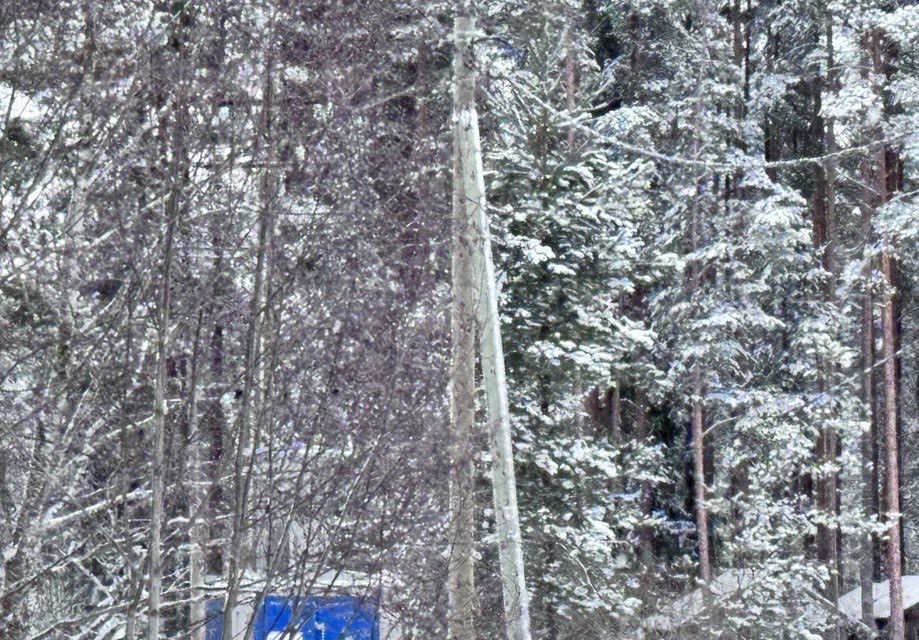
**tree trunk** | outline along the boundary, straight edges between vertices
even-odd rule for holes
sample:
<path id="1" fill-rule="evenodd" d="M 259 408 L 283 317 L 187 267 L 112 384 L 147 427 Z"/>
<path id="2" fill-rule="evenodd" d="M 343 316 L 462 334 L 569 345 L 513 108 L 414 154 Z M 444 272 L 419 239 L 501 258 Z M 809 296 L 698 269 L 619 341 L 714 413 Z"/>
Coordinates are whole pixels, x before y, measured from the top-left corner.
<path id="1" fill-rule="evenodd" d="M 172 174 L 173 185 L 166 209 L 166 233 L 162 260 L 160 292 L 158 310 L 155 385 L 154 391 L 153 446 L 150 479 L 152 492 L 151 505 L 150 532 L 147 549 L 149 570 L 148 587 L 148 621 L 147 640 L 156 640 L 160 637 L 161 619 L 160 608 L 163 572 L 161 553 L 161 538 L 163 525 L 165 484 L 164 451 L 165 424 L 167 412 L 166 401 L 166 365 L 169 331 L 171 294 L 171 277 L 174 236 L 181 193 L 178 171 L 174 170 Z M 175 126 L 174 141 L 179 142 L 179 127 Z"/>
<path id="2" fill-rule="evenodd" d="M 708 533 L 708 515 L 706 503 L 704 451 L 704 427 L 702 398 L 703 390 L 700 375 L 697 368 L 693 373 L 693 385 L 691 427 L 693 470 L 694 503 L 697 529 L 700 578 L 706 583 L 710 582 L 712 578 L 712 569 L 710 555 Z"/>
<path id="3" fill-rule="evenodd" d="M 905 630 L 902 587 L 902 558 L 900 513 L 898 411 L 897 375 L 896 312 L 893 260 L 886 246 L 881 255 L 880 260 L 884 289 L 882 311 L 883 344 L 882 353 L 884 368 L 883 378 L 885 467 L 884 496 L 885 519 L 888 524 L 886 546 L 886 566 L 889 583 L 890 615 L 887 630 L 889 640 L 905 640 Z M 885 151 L 879 152 L 878 190 L 879 199 L 882 204 L 887 200 Z M 879 43 L 875 35 L 875 47 Z M 891 239 L 884 238 L 886 245 Z"/>
<path id="4" fill-rule="evenodd" d="M 818 465 L 814 480 L 815 505 L 820 516 L 817 526 L 816 551 L 818 561 L 826 566 L 830 577 L 823 595 L 834 604 L 838 601 L 840 590 L 840 536 L 837 524 L 839 512 L 839 477 L 836 468 L 838 456 L 838 435 L 832 427 L 824 422 L 820 427 L 815 450 Z M 835 306 L 835 287 L 837 268 L 835 255 L 836 233 L 835 187 L 836 173 L 834 160 L 828 159 L 821 166 L 815 167 L 812 200 L 813 245 L 819 256 L 824 271 L 823 300 L 826 305 Z M 835 152 L 834 119 L 820 117 L 824 91 L 833 90 L 835 82 L 832 15 L 825 9 L 822 19 L 826 42 L 828 71 L 825 81 L 818 77 L 813 80 L 814 120 L 813 133 L 824 154 L 830 155 Z M 825 392 L 834 386 L 835 366 L 818 354 L 819 388 Z M 831 635 L 838 637 L 838 628 Z"/>
<path id="5" fill-rule="evenodd" d="M 621 444 L 623 440 L 622 433 L 622 400 L 620 388 L 618 382 L 614 386 L 609 389 L 606 394 L 609 414 L 609 427 L 608 438 L 611 443 L 615 445 Z"/>
<path id="6" fill-rule="evenodd" d="M 866 188 L 861 209 L 861 230 L 863 242 L 863 264 L 861 272 L 863 291 L 860 307 L 861 312 L 860 325 L 860 392 L 864 415 L 868 423 L 859 440 L 861 492 L 861 506 L 864 517 L 871 518 L 879 516 L 878 483 L 878 416 L 876 399 L 874 369 L 875 363 L 874 305 L 871 279 L 874 261 L 870 253 L 873 212 L 877 205 L 876 196 L 871 188 Z M 867 531 L 859 539 L 858 559 L 862 622 L 872 631 L 877 630 L 873 609 L 873 582 L 880 580 L 877 552 L 877 535 Z M 863 181 L 870 186 L 875 180 L 871 162 L 864 162 L 862 170 Z"/>
<path id="7" fill-rule="evenodd" d="M 158 301 L 153 419 L 153 448 L 150 474 L 151 496 L 151 517 L 147 553 L 148 571 L 148 615 L 147 640 L 156 640 L 160 637 L 162 622 L 161 602 L 163 577 L 162 554 L 162 532 L 164 524 L 165 484 L 165 453 L 167 362 L 171 316 L 171 287 L 174 239 L 180 213 L 183 203 L 187 161 L 183 137 L 187 134 L 188 111 L 184 93 L 186 51 L 181 16 L 175 15 L 172 35 L 179 47 L 177 58 L 179 66 L 172 113 L 171 131 L 168 137 L 170 147 L 169 190 L 164 209 L 164 217 L 166 226 L 160 276 L 160 288 Z M 162 121 L 164 127 L 168 121 L 164 116 Z M 184 12 L 185 8 L 178 8 L 177 12 Z"/>
<path id="8" fill-rule="evenodd" d="M 863 431 L 860 437 L 861 479 L 862 491 L 861 496 L 862 510 L 865 517 L 876 516 L 877 500 L 877 479 L 873 441 L 876 434 L 876 412 L 874 390 L 874 350 L 873 305 L 870 280 L 871 276 L 871 261 L 867 254 L 867 240 L 870 236 L 871 224 L 871 213 L 867 204 L 863 209 L 861 226 L 865 245 L 865 263 L 862 269 L 864 288 L 861 304 L 861 371 L 860 387 L 863 410 L 868 422 L 868 428 Z M 873 612 L 873 585 L 875 573 L 873 535 L 867 531 L 860 536 L 859 561 L 859 582 L 861 589 L 861 601 L 862 621 L 871 630 L 875 630 L 875 620 Z"/>
<path id="9" fill-rule="evenodd" d="M 704 423 L 702 357 L 697 356 L 691 364 L 689 386 L 689 402 L 690 416 L 689 445 L 691 449 L 691 473 L 693 489 L 693 505 L 697 535 L 699 576 L 706 585 L 703 596 L 707 601 L 710 594 L 707 587 L 712 578 L 712 568 L 709 544 L 708 514 L 705 496 L 706 466 L 705 462 Z M 702 288 L 702 270 L 697 253 L 702 243 L 700 224 L 701 220 L 700 201 L 708 176 L 697 167 L 693 175 L 694 196 L 691 203 L 689 226 L 689 236 L 690 249 L 694 256 L 689 266 L 685 286 L 685 294 L 690 299 Z M 694 91 L 691 123 L 696 127 L 702 127 L 701 109 L 703 85 L 700 77 Z M 712 21 L 711 8 L 700 2 L 694 5 L 701 25 L 708 25 Z M 693 158 L 697 160 L 701 157 L 702 141 L 698 133 L 692 136 L 691 146 Z"/>
<path id="10" fill-rule="evenodd" d="M 200 341 L 204 315 L 200 310 L 195 332 L 191 367 L 188 385 L 188 419 L 190 464 L 188 481 L 189 497 L 189 596 L 190 600 L 188 620 L 190 640 L 205 640 L 206 611 L 204 586 L 205 566 L 205 553 L 207 530 L 205 519 L 206 485 L 204 469 L 204 457 L 205 443 L 201 431 L 200 417 L 198 407 L 198 377 L 200 369 Z"/>
<path id="11" fill-rule="evenodd" d="M 903 460 L 903 425 L 901 399 L 902 380 L 901 343 L 902 329 L 903 297 L 900 292 L 902 275 L 897 259 L 891 254 L 891 285 L 894 291 L 894 320 L 893 329 L 894 333 L 893 342 L 895 357 L 894 361 L 895 371 L 895 385 L 897 401 L 897 431 L 898 453 L 899 459 Z M 903 163 L 896 150 L 887 148 L 885 154 L 886 188 L 886 198 L 889 200 L 895 192 L 902 190 L 903 186 L 902 180 Z M 901 561 L 901 571 L 905 571 L 907 554 L 905 528 L 901 526 L 900 531 Z M 905 480 L 904 475 L 906 470 L 901 466 L 899 473 L 899 504 L 901 511 L 905 512 L 904 497 Z M 885 72 L 891 68 L 889 62 L 885 67 Z"/>
<path id="12" fill-rule="evenodd" d="M 836 167 L 833 155 L 836 151 L 835 124 L 833 117 L 826 117 L 824 121 L 824 152 L 828 157 L 824 166 L 825 216 L 824 263 L 830 278 L 826 288 L 826 298 L 828 303 L 835 306 L 835 284 L 839 275 L 836 256 L 837 234 L 836 191 Z M 825 491 L 828 510 L 835 522 L 839 518 L 841 502 L 840 489 L 840 477 L 837 468 L 840 450 L 839 436 L 835 429 L 829 428 L 826 435 L 827 443 L 826 450 L 827 462 L 833 470 L 825 477 L 826 487 Z M 831 602 L 837 603 L 840 595 L 842 578 L 841 555 L 842 544 L 841 529 L 837 523 L 830 530 L 828 563 L 833 577 L 829 594 Z M 827 52 L 827 71 L 826 90 L 833 91 L 837 90 L 832 12 L 827 8 L 824 13 L 824 23 Z M 830 362 L 827 366 L 827 375 L 830 381 L 835 381 L 835 366 Z"/>
<path id="13" fill-rule="evenodd" d="M 646 445 L 651 436 L 651 431 L 646 397 L 641 389 L 636 388 L 634 401 L 635 409 L 635 439 Z M 654 558 L 653 548 L 652 529 L 650 525 L 644 524 L 639 528 L 639 555 L 643 576 L 647 578 L 650 574 Z M 642 480 L 639 486 L 640 494 L 640 510 L 643 518 L 650 520 L 652 514 L 653 500 L 652 488 L 649 482 Z"/>
<path id="14" fill-rule="evenodd" d="M 126 337 L 125 355 L 122 368 L 121 417 L 122 423 L 119 440 L 120 471 L 121 515 L 120 523 L 125 531 L 130 531 L 131 526 L 132 510 L 127 497 L 130 492 L 136 469 L 134 462 L 136 446 L 132 446 L 132 428 L 129 411 L 133 367 L 134 329 L 134 315 L 137 304 L 129 292 L 125 325 Z M 125 565 L 126 582 L 130 585 L 127 607 L 125 611 L 124 640 L 133 640 L 136 636 L 137 612 L 141 604 L 144 576 L 135 555 Z M 128 282 L 127 287 L 134 286 Z"/>
<path id="15" fill-rule="evenodd" d="M 902 587 L 902 558 L 899 495 L 899 464 L 896 329 L 896 316 L 893 260 L 889 252 L 890 238 L 883 238 L 884 249 L 881 253 L 880 262 L 884 288 L 881 319 L 883 334 L 882 356 L 884 367 L 883 381 L 885 466 L 884 499 L 885 520 L 888 525 L 886 535 L 886 568 L 889 581 L 890 615 L 887 628 L 887 637 L 891 640 L 905 640 L 905 630 Z M 876 155 L 876 187 L 878 204 L 883 205 L 889 198 L 886 148 L 882 148 Z M 870 33 L 870 49 L 874 71 L 879 74 L 883 73 L 880 33 L 875 30 Z M 876 92 L 881 96 L 881 91 L 876 87 Z"/>
<path id="16" fill-rule="evenodd" d="M 74 305 L 80 276 L 77 243 L 84 235 L 85 209 L 89 180 L 85 172 L 78 172 L 74 178 L 69 200 L 59 227 L 66 243 L 60 263 L 56 295 L 57 336 L 52 348 L 54 360 L 47 374 L 47 382 L 36 384 L 36 395 L 46 394 L 53 401 L 50 421 L 46 421 L 43 411 L 34 414 L 35 432 L 31 440 L 25 481 L 19 492 L 21 496 L 20 508 L 16 514 L 6 475 L 11 459 L 8 451 L 2 454 L 0 481 L 0 515 L 9 518 L 0 528 L 0 637 L 16 640 L 27 634 L 29 619 L 29 583 L 17 584 L 25 578 L 30 566 L 28 553 L 40 543 L 34 539 L 36 525 L 40 522 L 41 507 L 49 487 L 49 453 L 56 450 L 58 429 L 49 434 L 49 429 L 57 419 L 62 426 L 75 417 L 71 389 L 73 339 L 75 330 Z M 81 4 L 84 40 L 81 55 L 83 63 L 77 89 L 82 93 L 85 80 L 91 76 L 96 53 L 95 22 L 91 4 L 84 0 Z M 12 449 L 6 441 L 3 446 Z"/>
<path id="17" fill-rule="evenodd" d="M 576 108 L 577 81 L 575 51 L 571 38 L 570 30 L 566 35 L 567 40 L 566 45 L 566 51 L 564 68 L 566 101 L 566 107 L 568 111 L 568 117 L 573 120 L 576 116 L 575 112 Z M 573 154 L 575 150 L 576 134 L 576 129 L 573 125 L 568 128 L 566 143 L 569 153 Z"/>
<path id="18" fill-rule="evenodd" d="M 894 300 L 895 293 L 892 284 L 892 260 L 886 249 L 881 256 L 881 265 L 885 283 L 883 314 L 884 403 L 884 433 L 886 449 L 885 473 L 886 477 L 886 519 L 888 523 L 887 538 L 887 572 L 890 583 L 890 595 L 891 611 L 888 626 L 888 636 L 890 640 L 905 640 L 902 583 L 902 572 L 899 501 L 899 471 L 897 425 L 896 355 L 894 325 L 895 321 Z"/>
<path id="19" fill-rule="evenodd" d="M 270 249 L 274 232 L 274 184 L 270 169 L 266 168 L 260 183 L 260 210 L 258 218 L 259 230 L 254 282 L 249 312 L 241 402 L 233 467 L 234 504 L 227 559 L 227 590 L 223 614 L 224 625 L 222 640 L 230 640 L 233 636 L 232 622 L 234 609 L 238 601 L 240 579 L 247 563 L 244 541 L 246 534 L 245 527 L 254 462 L 259 440 L 259 420 L 255 418 L 261 400 L 262 366 L 262 333 L 266 311 L 265 292 L 270 271 Z M 270 156 L 274 156 L 272 129 L 273 91 L 272 74 L 273 62 L 268 53 L 265 64 L 259 140 Z M 245 638 L 249 637 L 254 625 L 248 623 Z"/>
<path id="20" fill-rule="evenodd" d="M 870 476 L 865 490 L 869 491 L 870 509 L 865 512 L 879 517 L 883 511 L 883 498 L 880 492 L 880 415 L 877 403 L 878 393 L 877 385 L 878 381 L 874 373 L 876 362 L 874 315 L 874 304 L 871 277 L 877 262 L 875 256 L 868 254 L 873 232 L 873 212 L 882 204 L 885 197 L 886 189 L 877 190 L 885 168 L 884 153 L 878 153 L 865 160 L 862 165 L 862 181 L 866 185 L 862 210 L 861 225 L 866 262 L 862 269 L 862 276 L 865 280 L 865 296 L 862 301 L 862 358 L 865 365 L 864 370 L 866 374 L 862 381 L 862 395 L 869 403 L 867 407 L 870 411 L 870 428 L 867 457 Z M 873 568 L 873 582 L 881 581 L 884 562 L 879 534 L 873 533 L 871 537 L 871 564 Z M 863 41 L 869 58 L 862 68 L 862 77 L 868 80 L 871 68 L 879 69 L 880 61 L 875 56 L 874 36 L 870 32 Z M 876 126 L 870 136 L 882 140 L 883 132 Z M 880 93 L 880 88 L 874 87 L 875 92 Z"/>
<path id="21" fill-rule="evenodd" d="M 459 60 L 457 67 L 458 145 L 460 150 L 467 215 L 473 219 L 475 234 L 473 251 L 476 283 L 476 313 L 480 339 L 480 352 L 486 397 L 488 428 L 493 459 L 492 478 L 499 549 L 507 640 L 530 640 L 529 599 L 525 584 L 522 541 L 518 512 L 509 413 L 495 278 L 487 216 L 481 150 L 474 92 L 475 88 L 471 44 L 475 23 L 471 16 L 458 16 L 455 23 L 455 38 Z"/>
<path id="22" fill-rule="evenodd" d="M 458 54 L 454 60 L 454 144 L 451 333 L 450 406 L 451 445 L 450 510 L 451 517 L 449 537 L 450 551 L 448 567 L 448 640 L 474 640 L 476 601 L 474 576 L 475 532 L 475 342 L 475 301 L 472 247 L 473 243 L 472 219 L 466 211 L 458 132 L 460 58 Z"/>

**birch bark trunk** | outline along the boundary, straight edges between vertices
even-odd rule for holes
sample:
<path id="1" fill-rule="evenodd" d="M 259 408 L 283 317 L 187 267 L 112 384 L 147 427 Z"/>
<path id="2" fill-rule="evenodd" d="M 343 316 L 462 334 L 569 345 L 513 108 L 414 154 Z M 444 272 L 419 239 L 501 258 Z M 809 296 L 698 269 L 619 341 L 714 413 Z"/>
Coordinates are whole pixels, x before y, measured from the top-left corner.
<path id="1" fill-rule="evenodd" d="M 147 640 L 156 640 L 160 637 L 161 619 L 161 596 L 163 575 L 161 547 L 161 540 L 164 512 L 165 479 L 164 458 L 164 437 L 167 412 L 166 401 L 166 363 L 169 333 L 171 294 L 171 278 L 174 236 L 181 189 L 179 185 L 177 171 L 172 172 L 173 185 L 166 209 L 166 231 L 162 261 L 160 294 L 158 308 L 155 384 L 154 393 L 153 454 L 150 478 L 152 491 L 150 533 L 148 541 L 148 562 L 149 566 L 148 589 L 148 617 Z M 175 127 L 174 140 L 179 141 L 179 127 Z"/>
<path id="2" fill-rule="evenodd" d="M 202 310 L 199 314 L 194 337 L 192 363 L 188 386 L 188 412 L 190 463 L 188 482 L 189 488 L 189 598 L 189 633 L 191 640 L 205 640 L 206 613 L 204 585 L 205 567 L 206 525 L 204 507 L 206 499 L 206 487 L 204 469 L 204 440 L 202 436 L 198 403 L 198 381 L 201 354 L 200 341 L 204 315 Z"/>
<path id="3" fill-rule="evenodd" d="M 36 545 L 35 528 L 40 521 L 41 507 L 49 487 L 48 456 L 57 446 L 56 440 L 64 425 L 75 418 L 76 407 L 70 386 L 72 371 L 72 344 L 75 328 L 74 310 L 80 273 L 78 257 L 78 241 L 84 236 L 84 217 L 89 181 L 87 177 L 88 168 L 75 176 L 66 212 L 61 221 L 61 233 L 66 238 L 64 251 L 58 264 L 59 280 L 57 295 L 57 329 L 54 362 L 47 374 L 47 381 L 36 386 L 39 394 L 46 393 L 53 401 L 51 411 L 36 413 L 34 435 L 30 446 L 25 482 L 21 490 L 21 503 L 17 514 L 6 476 L 10 459 L 8 450 L 0 454 L 0 514 L 8 519 L 0 529 L 0 637 L 13 639 L 26 636 L 30 616 L 29 585 L 25 583 L 10 589 L 25 578 L 30 567 L 28 551 Z M 85 0 L 81 5 L 84 41 L 82 49 L 82 68 L 76 91 L 82 95 L 85 80 L 91 76 L 96 59 L 95 21 L 91 5 Z M 82 118 L 84 113 L 81 108 L 78 117 Z"/>
<path id="4" fill-rule="evenodd" d="M 183 29 L 185 8 L 178 8 L 174 18 L 172 36 L 178 45 L 177 60 L 177 76 L 171 120 L 164 115 L 161 126 L 172 129 L 163 138 L 169 140 L 169 189 L 164 208 L 165 233 L 161 263 L 159 297 L 157 303 L 157 321 L 153 421 L 153 447 L 150 474 L 151 496 L 151 519 L 147 550 L 149 571 L 147 585 L 147 640 L 158 640 L 161 634 L 162 618 L 161 605 L 163 576 L 162 553 L 162 531 L 164 523 L 165 485 L 165 434 L 167 414 L 166 395 L 167 376 L 166 372 L 170 333 L 174 240 L 179 217 L 184 204 L 187 162 L 187 154 L 184 143 L 188 121 L 188 109 L 186 98 L 187 49 Z"/>
<path id="5" fill-rule="evenodd" d="M 260 181 L 260 193 L 259 232 L 253 292 L 250 302 L 250 317 L 247 331 L 245 364 L 238 432 L 233 464 L 234 510 L 227 557 L 227 591 L 223 614 L 224 624 L 222 640 L 233 638 L 233 612 L 238 601 L 240 580 L 247 564 L 244 541 L 253 466 L 260 436 L 260 420 L 255 417 L 261 402 L 262 366 L 262 333 L 266 312 L 266 290 L 270 269 L 270 249 L 274 232 L 274 204 L 275 198 L 274 177 L 267 168 Z M 274 157 L 272 126 L 273 120 L 273 60 L 266 54 L 263 89 L 260 139 L 269 156 Z M 254 626 L 250 623 L 246 627 L 245 636 L 247 640 Z"/>
<path id="6" fill-rule="evenodd" d="M 157 313 L 157 325 L 153 419 L 153 448 L 150 474 L 151 494 L 151 519 L 147 553 L 149 570 L 147 606 L 148 610 L 147 640 L 156 640 L 160 637 L 162 618 L 160 609 L 163 576 L 162 557 L 162 532 L 164 515 L 165 483 L 164 451 L 165 447 L 165 425 L 167 416 L 166 395 L 166 371 L 171 311 L 171 288 L 174 236 L 183 197 L 184 165 L 184 147 L 182 142 L 185 131 L 184 103 L 177 97 L 173 118 L 171 135 L 172 159 L 170 169 L 170 189 L 164 211 L 166 226 L 160 276 L 160 288 Z"/>
<path id="7" fill-rule="evenodd" d="M 460 14 L 455 23 L 456 55 L 458 59 L 456 84 L 457 108 L 457 139 L 463 178 L 463 188 L 467 213 L 474 226 L 474 243 L 473 248 L 477 323 L 486 401 L 488 429 L 492 456 L 492 481 L 495 507 L 507 640 L 530 640 L 529 599 L 525 584 L 522 541 L 519 520 L 503 352 L 500 329 L 496 284 L 486 209 L 483 168 L 474 90 L 475 86 L 471 46 L 475 27 L 474 18 Z"/>

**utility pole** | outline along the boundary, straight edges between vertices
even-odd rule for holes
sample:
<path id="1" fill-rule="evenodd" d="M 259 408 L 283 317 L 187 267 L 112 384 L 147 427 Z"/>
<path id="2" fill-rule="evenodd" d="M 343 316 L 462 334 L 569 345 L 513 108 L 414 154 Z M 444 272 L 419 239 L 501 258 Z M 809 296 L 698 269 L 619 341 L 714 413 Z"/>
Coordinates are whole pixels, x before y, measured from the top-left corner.
<path id="1" fill-rule="evenodd" d="M 475 640 L 475 619 L 476 599 L 474 575 L 475 547 L 475 420 L 476 398 L 475 369 L 475 279 L 473 259 L 473 227 L 471 217 L 467 214 L 459 140 L 459 108 L 457 79 L 461 77 L 461 59 L 458 54 L 454 59 L 453 124 L 454 130 L 453 173 L 451 341 L 450 386 L 450 514 L 448 580 L 448 640 Z"/>
<path id="2" fill-rule="evenodd" d="M 488 223 L 479 128 L 475 103 L 475 75 L 473 67 L 472 42 L 476 20 L 465 12 L 458 12 L 455 22 L 455 77 L 456 133 L 466 214 L 473 226 L 473 252 L 475 304 L 483 380 L 485 389 L 488 429 L 492 460 L 492 482 L 497 531 L 506 632 L 507 640 L 530 640 L 529 599 L 525 584 L 522 542 L 518 511 L 503 351 L 498 310 L 497 294 Z"/>

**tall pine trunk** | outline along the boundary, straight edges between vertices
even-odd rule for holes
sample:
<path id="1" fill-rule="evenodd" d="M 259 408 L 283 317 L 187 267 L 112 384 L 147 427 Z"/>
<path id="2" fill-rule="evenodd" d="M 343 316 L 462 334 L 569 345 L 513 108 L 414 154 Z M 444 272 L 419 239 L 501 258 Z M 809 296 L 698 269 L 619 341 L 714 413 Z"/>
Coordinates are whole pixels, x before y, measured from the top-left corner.
<path id="1" fill-rule="evenodd" d="M 697 365 L 692 375 L 692 399 L 691 420 L 692 460 L 695 515 L 698 541 L 699 567 L 700 578 L 707 584 L 712 580 L 712 568 L 709 545 L 708 532 L 708 512 L 706 502 L 705 475 L 703 395 L 703 387 Z"/>
<path id="2" fill-rule="evenodd" d="M 878 410 L 876 398 L 875 360 L 874 297 L 872 278 L 875 261 L 871 251 L 873 232 L 873 213 L 879 203 L 879 194 L 874 192 L 876 179 L 874 172 L 880 168 L 870 158 L 862 162 L 862 178 L 865 184 L 860 223 L 862 238 L 863 263 L 861 271 L 863 289 L 860 307 L 860 395 L 867 427 L 862 433 L 859 440 L 861 495 L 861 509 L 865 518 L 879 517 L 878 436 Z M 858 559 L 862 622 L 872 631 L 876 630 L 873 602 L 874 598 L 873 589 L 874 582 L 880 579 L 880 560 L 878 554 L 878 535 L 867 530 L 859 538 Z M 868 76 L 868 64 L 863 69 L 863 76 Z"/>
<path id="3" fill-rule="evenodd" d="M 833 116 L 826 116 L 823 122 L 823 150 L 827 157 L 823 167 L 824 235 L 822 244 L 824 268 L 829 278 L 825 288 L 825 297 L 828 304 L 836 306 L 835 297 L 836 282 L 839 274 L 836 255 L 837 235 L 836 190 L 836 168 L 834 155 L 836 151 L 835 122 Z M 834 523 L 829 529 L 826 542 L 828 554 L 827 563 L 831 578 L 827 596 L 834 604 L 838 602 L 841 590 L 841 530 L 838 524 L 841 503 L 840 494 L 840 478 L 837 470 L 839 455 L 839 435 L 833 427 L 827 427 L 825 434 L 825 463 L 829 469 L 824 478 L 824 491 L 826 511 Z M 833 92 L 837 89 L 833 27 L 833 16 L 829 8 L 825 6 L 823 14 L 827 59 L 827 74 L 823 92 Z M 825 370 L 828 384 L 835 383 L 836 366 L 827 362 Z M 840 632 L 836 629 L 837 638 Z"/>
<path id="4" fill-rule="evenodd" d="M 882 309 L 884 377 L 884 436 L 886 452 L 885 473 L 887 536 L 887 572 L 890 585 L 890 618 L 888 626 L 888 636 L 890 640 L 903 640 L 905 636 L 902 583 L 901 534 L 899 499 L 899 471 L 897 425 L 896 351 L 895 346 L 895 292 L 892 285 L 892 258 L 886 249 L 881 256 L 881 267 L 884 279 L 884 304 Z"/>
<path id="5" fill-rule="evenodd" d="M 824 273 L 821 299 L 828 308 L 835 308 L 835 283 L 838 275 L 835 252 L 836 238 L 836 221 L 835 192 L 836 170 L 831 154 L 835 152 L 834 123 L 832 117 L 822 117 L 822 109 L 825 93 L 833 91 L 835 82 L 832 14 L 825 7 L 820 14 L 820 24 L 826 40 L 827 69 L 825 79 L 817 75 L 812 82 L 813 108 L 811 132 L 815 142 L 827 158 L 822 164 L 814 168 L 813 191 L 811 200 L 813 239 L 813 246 L 819 257 Z M 823 594 L 826 599 L 835 604 L 840 596 L 840 536 L 838 527 L 839 503 L 838 495 L 839 477 L 836 469 L 838 461 L 838 433 L 825 417 L 821 422 L 815 445 L 817 467 L 814 473 L 814 503 L 820 518 L 817 523 L 816 546 L 817 560 L 827 568 L 829 579 Z M 821 354 L 817 356 L 818 378 L 818 390 L 823 394 L 835 386 L 836 373 L 835 364 Z M 839 637 L 839 628 L 833 628 L 831 637 Z"/>
<path id="6" fill-rule="evenodd" d="M 882 357 L 883 365 L 883 434 L 885 453 L 884 510 L 887 525 L 886 538 L 886 569 L 889 582 L 890 616 L 887 628 L 887 637 L 891 640 L 904 640 L 905 636 L 902 584 L 902 560 L 900 510 L 897 369 L 896 322 L 896 309 L 893 260 L 889 248 L 891 238 L 885 236 L 880 259 L 883 287 L 881 314 L 883 337 Z M 876 182 L 877 200 L 881 206 L 889 200 L 887 150 L 882 147 L 876 154 Z M 884 71 L 881 36 L 875 29 L 870 35 L 870 47 L 873 70 L 882 78 Z M 883 100 L 881 91 L 876 88 L 879 98 Z"/>
<path id="7" fill-rule="evenodd" d="M 699 576 L 706 585 L 703 595 L 707 600 L 710 595 L 707 588 L 713 575 L 709 539 L 708 510 L 706 500 L 704 391 L 705 387 L 702 368 L 706 365 L 698 354 L 690 367 L 688 382 L 690 419 L 689 432 L 694 513 L 698 548 L 698 564 Z M 702 243 L 701 224 L 704 213 L 700 209 L 700 201 L 705 188 L 706 174 L 697 166 L 693 173 L 693 186 L 694 192 L 688 229 L 690 249 L 694 257 L 690 264 L 684 284 L 686 296 L 690 298 L 701 291 L 703 282 L 702 267 L 698 253 Z M 694 90 L 692 120 L 694 127 L 702 127 L 702 116 L 701 111 L 703 84 L 700 77 Z M 695 3 L 695 12 L 703 34 L 711 24 L 713 16 L 709 4 L 700 0 Z M 703 145 L 698 131 L 692 135 L 691 147 L 693 159 L 697 161 L 701 158 Z"/>
<path id="8" fill-rule="evenodd" d="M 651 483 L 643 479 L 639 484 L 639 508 L 642 517 L 645 521 L 638 530 L 639 540 L 639 556 L 643 580 L 648 581 L 651 576 L 651 570 L 654 562 L 653 531 L 650 523 L 654 501 L 653 489 Z M 640 442 L 642 446 L 649 446 L 651 437 L 651 426 L 648 414 L 648 402 L 643 389 L 636 387 L 634 399 L 635 423 L 635 439 Z"/>

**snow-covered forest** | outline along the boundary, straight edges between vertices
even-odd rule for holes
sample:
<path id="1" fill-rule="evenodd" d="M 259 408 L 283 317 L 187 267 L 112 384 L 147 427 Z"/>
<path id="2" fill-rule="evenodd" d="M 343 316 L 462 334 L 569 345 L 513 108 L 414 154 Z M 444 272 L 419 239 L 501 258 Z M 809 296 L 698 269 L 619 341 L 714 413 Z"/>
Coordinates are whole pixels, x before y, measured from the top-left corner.
<path id="1" fill-rule="evenodd" d="M 428 640 L 826 639 L 919 637 L 919 6 L 905 0 L 0 0 L 0 640 Z"/>

